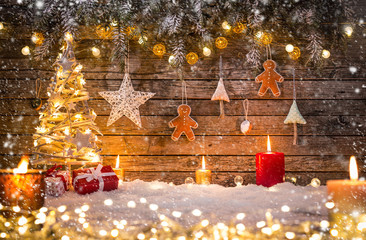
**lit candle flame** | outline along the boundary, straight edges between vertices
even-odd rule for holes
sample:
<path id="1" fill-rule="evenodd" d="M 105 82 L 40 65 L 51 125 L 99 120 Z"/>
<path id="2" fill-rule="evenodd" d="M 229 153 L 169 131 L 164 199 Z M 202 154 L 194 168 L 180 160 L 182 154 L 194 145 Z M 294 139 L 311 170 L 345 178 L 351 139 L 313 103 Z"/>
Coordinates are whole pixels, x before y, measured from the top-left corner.
<path id="1" fill-rule="evenodd" d="M 350 175 L 350 179 L 353 180 L 358 180 L 358 169 L 356 160 L 354 156 L 351 156 L 350 161 L 349 167 Z"/>
<path id="2" fill-rule="evenodd" d="M 26 156 L 22 156 L 21 159 L 20 163 L 19 163 L 17 168 L 13 169 L 13 173 L 16 174 L 22 173 L 26 173 L 28 169 L 29 159 L 29 157 L 25 155 Z"/>
<path id="3" fill-rule="evenodd" d="M 267 152 L 271 152 L 271 145 L 269 137 L 269 135 L 267 135 Z"/>
<path id="4" fill-rule="evenodd" d="M 205 158 L 206 157 L 202 156 L 202 169 L 205 170 Z"/>
<path id="5" fill-rule="evenodd" d="M 119 161 L 120 163 L 119 154 L 116 161 L 116 165 L 115 168 L 118 169 L 119 167 Z"/>

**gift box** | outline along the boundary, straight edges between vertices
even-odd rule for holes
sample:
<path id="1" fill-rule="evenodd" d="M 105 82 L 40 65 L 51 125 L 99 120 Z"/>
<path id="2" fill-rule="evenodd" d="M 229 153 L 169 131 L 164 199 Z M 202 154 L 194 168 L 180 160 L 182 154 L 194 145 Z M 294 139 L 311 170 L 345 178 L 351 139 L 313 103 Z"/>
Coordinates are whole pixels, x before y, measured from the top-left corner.
<path id="1" fill-rule="evenodd" d="M 70 189 L 71 185 L 71 177 L 69 171 L 59 171 L 58 169 L 62 168 L 62 166 L 60 165 L 57 166 L 55 163 L 55 166 L 47 170 L 46 177 L 52 177 L 57 178 L 58 176 L 61 180 L 63 182 L 65 191 L 67 191 Z"/>
<path id="2" fill-rule="evenodd" d="M 65 193 L 65 186 L 63 181 L 61 177 L 47 177 L 45 178 L 46 188 L 46 195 L 54 196 L 56 197 L 60 196 Z"/>
<path id="3" fill-rule="evenodd" d="M 119 179 L 113 170 L 111 166 L 104 166 L 100 164 L 95 168 L 73 170 L 73 185 L 74 189 L 77 193 L 82 194 L 92 193 L 98 191 L 109 191 L 114 190 L 118 188 L 118 183 Z"/>

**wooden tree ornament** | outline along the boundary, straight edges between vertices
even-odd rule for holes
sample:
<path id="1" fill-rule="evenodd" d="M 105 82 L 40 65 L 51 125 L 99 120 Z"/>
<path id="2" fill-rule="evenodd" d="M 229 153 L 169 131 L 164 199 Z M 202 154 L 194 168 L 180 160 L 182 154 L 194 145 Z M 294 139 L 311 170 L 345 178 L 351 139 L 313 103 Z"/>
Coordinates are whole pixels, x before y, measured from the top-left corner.
<path id="1" fill-rule="evenodd" d="M 95 134 L 101 134 L 95 123 L 96 114 L 93 110 L 89 108 L 87 102 L 89 95 L 84 87 L 85 81 L 81 72 L 82 66 L 76 62 L 73 50 L 72 41 L 69 36 L 65 38 L 67 45 L 59 59 L 55 63 L 56 69 L 56 73 L 48 90 L 49 97 L 46 108 L 40 115 L 40 125 L 36 128 L 36 132 L 33 136 L 34 142 L 34 153 L 38 156 L 34 163 L 40 163 L 74 165 L 97 164 L 100 160 L 99 152 L 102 150 L 97 146 L 100 142 Z"/>
<path id="2" fill-rule="evenodd" d="M 293 145 L 297 145 L 297 135 L 298 137 L 297 130 L 297 124 L 306 124 L 306 121 L 301 114 L 297 106 L 296 99 L 295 79 L 295 70 L 293 70 L 293 102 L 289 112 L 285 120 L 284 121 L 285 124 L 289 124 L 293 123 L 294 125 L 294 138 Z"/>
<path id="3" fill-rule="evenodd" d="M 220 71 L 220 78 L 216 89 L 215 92 L 212 97 L 211 100 L 214 101 L 218 100 L 220 104 L 220 118 L 224 118 L 225 115 L 224 110 L 224 105 L 223 101 L 230 102 L 230 100 L 226 91 L 223 80 L 222 65 L 222 56 L 220 56 L 220 67 L 219 65 Z"/>

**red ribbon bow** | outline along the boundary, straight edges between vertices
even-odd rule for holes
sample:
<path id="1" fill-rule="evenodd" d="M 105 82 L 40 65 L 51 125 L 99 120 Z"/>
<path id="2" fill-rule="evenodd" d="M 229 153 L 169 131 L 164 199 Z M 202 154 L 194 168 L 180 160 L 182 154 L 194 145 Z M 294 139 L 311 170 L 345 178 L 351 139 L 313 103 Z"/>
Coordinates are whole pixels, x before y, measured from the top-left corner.
<path id="1" fill-rule="evenodd" d="M 56 170 L 61 169 L 62 169 L 62 166 L 61 165 L 57 165 L 55 164 L 52 168 L 48 169 L 46 173 L 46 177 L 55 177 L 57 175 L 58 171 Z"/>

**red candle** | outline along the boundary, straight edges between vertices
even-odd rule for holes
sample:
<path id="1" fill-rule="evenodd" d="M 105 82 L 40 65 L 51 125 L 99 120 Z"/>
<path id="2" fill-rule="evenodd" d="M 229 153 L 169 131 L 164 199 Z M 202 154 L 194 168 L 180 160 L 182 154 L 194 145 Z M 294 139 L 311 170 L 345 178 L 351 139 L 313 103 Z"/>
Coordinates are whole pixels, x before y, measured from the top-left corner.
<path id="1" fill-rule="evenodd" d="M 266 187 L 270 187 L 278 183 L 282 183 L 284 181 L 285 173 L 285 168 L 284 153 L 278 152 L 272 152 L 270 144 L 269 136 L 268 135 L 267 144 L 267 152 L 257 153 L 256 156 L 256 184 L 261 185 Z"/>

